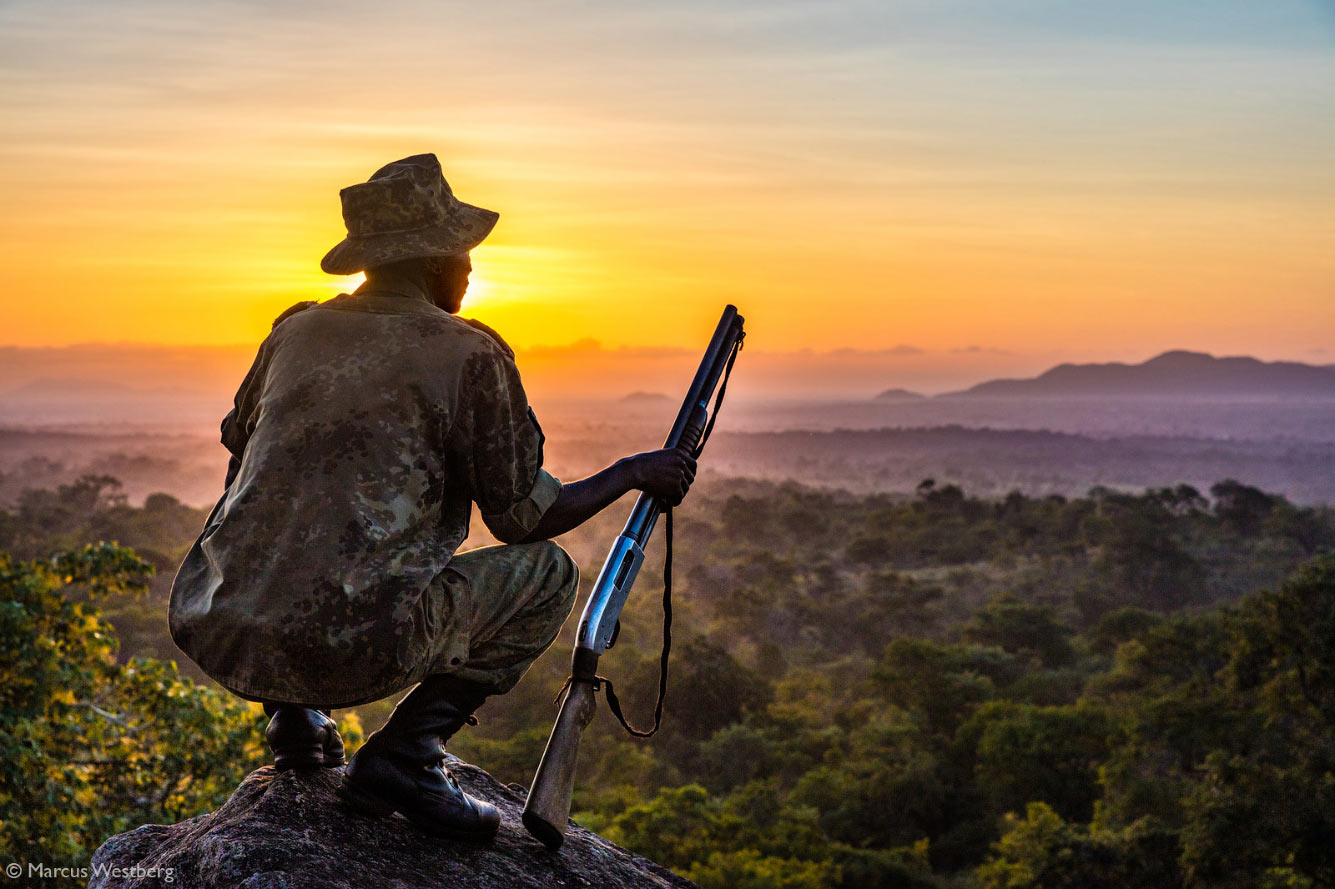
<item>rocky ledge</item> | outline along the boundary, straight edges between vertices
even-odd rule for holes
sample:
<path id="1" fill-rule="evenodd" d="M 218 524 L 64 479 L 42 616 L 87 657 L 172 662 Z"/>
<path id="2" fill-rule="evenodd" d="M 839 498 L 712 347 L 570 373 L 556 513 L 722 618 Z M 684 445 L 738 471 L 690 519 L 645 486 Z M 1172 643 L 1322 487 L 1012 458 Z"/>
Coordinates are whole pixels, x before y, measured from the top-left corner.
<path id="1" fill-rule="evenodd" d="M 91 889 L 379 889 L 550 889 L 554 887 L 674 887 L 690 889 L 692 883 L 571 823 L 561 851 L 552 853 L 525 832 L 521 824 L 523 789 L 501 784 L 481 769 L 452 759 L 451 767 L 465 790 L 500 807 L 504 821 L 499 834 L 492 843 L 481 844 L 435 838 L 420 832 L 399 816 L 373 817 L 350 810 L 334 794 L 342 770 L 323 769 L 312 772 L 277 772 L 270 766 L 251 773 L 220 809 L 174 825 L 147 825 L 109 839 L 93 855 Z"/>

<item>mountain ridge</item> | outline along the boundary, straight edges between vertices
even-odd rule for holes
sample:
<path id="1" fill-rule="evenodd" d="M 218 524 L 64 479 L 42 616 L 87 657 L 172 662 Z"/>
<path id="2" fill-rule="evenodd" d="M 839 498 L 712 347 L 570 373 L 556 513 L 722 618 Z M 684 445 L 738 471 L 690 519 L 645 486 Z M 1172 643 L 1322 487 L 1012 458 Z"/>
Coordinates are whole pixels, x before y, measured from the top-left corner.
<path id="1" fill-rule="evenodd" d="M 966 389 L 936 396 L 942 398 L 973 397 L 1152 396 L 1242 396 L 1335 397 L 1335 366 L 1307 364 L 1293 361 L 1265 362 L 1249 356 L 1216 357 L 1207 353 L 1184 350 L 1170 350 L 1139 364 L 1116 362 L 1080 364 L 1060 363 L 1034 378 L 989 380 Z"/>

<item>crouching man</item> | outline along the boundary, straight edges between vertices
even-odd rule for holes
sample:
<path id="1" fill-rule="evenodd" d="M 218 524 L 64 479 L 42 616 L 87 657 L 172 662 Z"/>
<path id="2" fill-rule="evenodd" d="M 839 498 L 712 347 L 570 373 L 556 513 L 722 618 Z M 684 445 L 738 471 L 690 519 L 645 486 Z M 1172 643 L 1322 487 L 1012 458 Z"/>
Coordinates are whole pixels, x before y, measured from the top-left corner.
<path id="1" fill-rule="evenodd" d="M 262 702 L 271 720 L 265 733 L 279 769 L 343 766 L 345 752 L 329 710 L 374 701 L 410 687 L 387 722 L 347 763 L 339 793 L 350 804 L 369 813 L 399 812 L 424 831 L 485 840 L 498 830 L 498 811 L 461 790 L 443 763 L 444 746 L 488 697 L 508 692 L 557 635 L 577 596 L 578 568 L 552 537 L 571 530 L 629 491 L 642 490 L 673 504 L 681 501 L 694 478 L 695 461 L 682 450 L 657 450 L 627 457 L 584 480 L 563 485 L 543 468 L 543 434 L 528 404 L 512 352 L 489 327 L 457 317 L 471 268 L 468 252 L 489 234 L 498 215 L 455 199 L 433 154 L 397 160 L 340 193 L 348 236 L 324 257 L 323 270 L 339 276 L 365 270 L 367 281 L 352 294 L 292 307 L 274 323 L 222 424 L 222 442 L 231 454 L 225 490 L 175 577 L 168 610 L 175 644 L 207 674 L 240 697 Z M 456 553 L 467 534 L 471 503 L 503 545 Z"/>

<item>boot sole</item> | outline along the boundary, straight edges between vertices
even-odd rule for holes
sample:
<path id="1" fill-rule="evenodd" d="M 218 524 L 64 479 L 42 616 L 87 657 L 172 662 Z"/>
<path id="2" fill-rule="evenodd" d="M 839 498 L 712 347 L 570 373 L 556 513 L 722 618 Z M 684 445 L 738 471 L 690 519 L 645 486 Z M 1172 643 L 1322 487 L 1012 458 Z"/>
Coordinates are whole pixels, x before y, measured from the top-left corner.
<path id="1" fill-rule="evenodd" d="M 487 829 L 476 831 L 442 826 L 434 822 L 420 820 L 378 797 L 361 790 L 349 784 L 345 778 L 337 788 L 336 793 L 345 803 L 366 814 L 386 817 L 398 812 L 418 830 L 436 837 L 483 842 L 491 840 L 496 834 L 498 829 Z"/>

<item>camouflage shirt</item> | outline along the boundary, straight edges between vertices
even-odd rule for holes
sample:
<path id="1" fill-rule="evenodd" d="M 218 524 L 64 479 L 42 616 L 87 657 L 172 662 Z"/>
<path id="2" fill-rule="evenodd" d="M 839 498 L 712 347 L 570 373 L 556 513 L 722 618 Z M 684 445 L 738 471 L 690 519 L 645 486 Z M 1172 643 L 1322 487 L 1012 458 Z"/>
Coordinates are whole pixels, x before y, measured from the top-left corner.
<path id="1" fill-rule="evenodd" d="M 487 329 L 452 316 L 419 296 L 360 291 L 281 318 L 262 346 L 222 426 L 222 441 L 232 455 L 226 488 L 174 580 L 169 609 L 171 635 L 182 650 L 221 685 L 250 698 L 333 706 L 371 700 L 403 687 L 409 665 L 404 649 L 423 590 L 447 564 L 468 533 L 470 502 L 477 502 L 488 529 L 503 542 L 525 538 L 559 494 L 560 483 L 542 468 L 543 435 L 530 409 L 510 349 Z"/>

